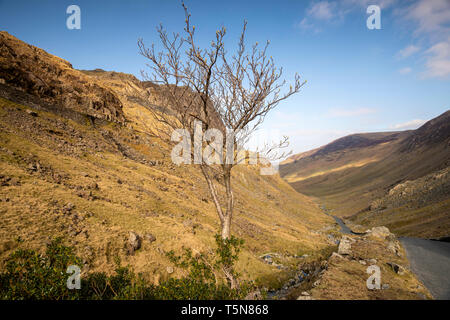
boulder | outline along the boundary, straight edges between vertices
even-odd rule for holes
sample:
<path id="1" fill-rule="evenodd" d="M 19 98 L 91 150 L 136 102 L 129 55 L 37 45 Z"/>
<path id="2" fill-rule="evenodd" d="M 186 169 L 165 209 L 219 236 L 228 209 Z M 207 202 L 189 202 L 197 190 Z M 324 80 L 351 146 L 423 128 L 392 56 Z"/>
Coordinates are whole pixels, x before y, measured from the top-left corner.
<path id="1" fill-rule="evenodd" d="M 402 256 L 401 253 L 400 245 L 398 241 L 394 240 L 388 242 L 387 247 L 388 251 L 389 251 L 395 254 L 400 257 Z"/>
<path id="2" fill-rule="evenodd" d="M 333 258 L 343 259 L 344 257 L 341 255 L 335 252 L 333 252 L 331 256 L 331 260 Z"/>
<path id="3" fill-rule="evenodd" d="M 405 273 L 405 269 L 404 267 L 393 262 L 388 262 L 387 264 L 391 267 L 394 272 L 399 275 L 403 275 Z"/>
<path id="4" fill-rule="evenodd" d="M 386 239 L 395 237 L 394 234 L 391 233 L 388 228 L 384 226 L 379 226 L 381 227 L 374 227 L 371 229 L 366 231 L 366 235 L 369 236 L 380 239 L 384 240 Z"/>
<path id="5" fill-rule="evenodd" d="M 351 250 L 351 244 L 354 240 L 346 236 L 343 236 L 339 244 L 338 250 L 338 254 L 343 255 L 349 255 L 352 253 Z"/>
<path id="6" fill-rule="evenodd" d="M 267 254 L 265 255 L 264 255 L 261 257 L 264 261 L 265 262 L 269 264 L 273 264 L 273 260 L 271 255 Z"/>
<path id="7" fill-rule="evenodd" d="M 127 248 L 128 254 L 133 255 L 136 250 L 140 249 L 142 240 L 140 236 L 136 233 L 131 231 L 129 234 L 129 236 L 127 244 Z"/>

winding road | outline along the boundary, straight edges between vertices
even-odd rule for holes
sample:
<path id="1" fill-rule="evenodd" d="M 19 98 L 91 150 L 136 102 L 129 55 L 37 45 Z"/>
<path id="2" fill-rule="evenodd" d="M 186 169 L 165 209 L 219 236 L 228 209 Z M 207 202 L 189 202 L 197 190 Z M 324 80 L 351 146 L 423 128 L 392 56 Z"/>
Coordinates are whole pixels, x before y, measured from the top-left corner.
<path id="1" fill-rule="evenodd" d="M 411 265 L 411 269 L 429 290 L 435 299 L 446 300 L 450 300 L 450 243 L 438 241 L 415 238 L 403 237 L 399 239 L 406 251 L 407 257 Z"/>
<path id="2" fill-rule="evenodd" d="M 406 254 L 411 266 L 412 271 L 428 289 L 436 300 L 450 300 L 450 242 L 437 241 L 418 238 L 401 237 L 398 239 L 406 250 Z M 354 234 L 339 217 L 332 216 L 341 228 L 341 232 L 345 234 Z"/>

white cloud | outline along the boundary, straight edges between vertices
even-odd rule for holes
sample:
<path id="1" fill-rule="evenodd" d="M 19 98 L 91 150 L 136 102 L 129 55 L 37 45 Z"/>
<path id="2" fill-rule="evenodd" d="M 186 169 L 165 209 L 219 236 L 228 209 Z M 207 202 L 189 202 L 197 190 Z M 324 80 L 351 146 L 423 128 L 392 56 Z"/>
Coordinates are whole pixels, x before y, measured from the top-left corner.
<path id="1" fill-rule="evenodd" d="M 427 60 L 425 65 L 427 70 L 425 72 L 425 77 L 432 77 L 445 78 L 450 76 L 450 37 L 445 41 L 439 42 L 426 51 L 428 55 Z"/>
<path id="2" fill-rule="evenodd" d="M 316 33 L 322 30 L 318 25 L 322 25 L 326 22 L 333 23 L 337 23 L 343 21 L 346 15 L 360 8 L 366 9 L 369 5 L 376 4 L 382 9 L 386 9 L 396 2 L 398 0 L 377 0 L 375 4 L 373 0 L 338 0 L 336 1 L 322 0 L 320 1 L 312 1 L 306 11 L 305 16 L 296 26 L 302 29 L 315 31 Z"/>
<path id="3" fill-rule="evenodd" d="M 410 6 L 406 8 L 406 13 L 405 17 L 418 23 L 418 28 L 416 29 L 416 33 L 429 33 L 431 32 L 448 33 L 450 30 L 448 23 L 450 22 L 450 1 L 446 0 L 418 0 Z"/>
<path id="4" fill-rule="evenodd" d="M 398 52 L 397 55 L 398 58 L 403 59 L 409 57 L 420 50 L 420 48 L 414 45 L 410 45 L 406 47 Z"/>
<path id="5" fill-rule="evenodd" d="M 299 22 L 296 26 L 301 29 L 304 30 L 311 30 L 315 32 L 313 33 L 317 33 L 321 31 L 322 29 L 313 23 L 307 18 L 303 18 L 300 23 Z"/>
<path id="6" fill-rule="evenodd" d="M 418 0 L 407 6 L 397 10 L 397 14 L 403 18 L 408 24 L 408 28 L 419 41 L 426 44 L 429 48 L 424 52 L 425 56 L 425 70 L 423 74 L 423 78 L 447 78 L 450 74 L 450 0 Z M 398 57 L 406 57 L 418 52 L 414 46 L 409 46 L 399 52 Z"/>
<path id="7" fill-rule="evenodd" d="M 336 3 L 331 3 L 327 1 L 322 1 L 317 3 L 316 3 L 310 7 L 307 11 L 307 15 L 313 18 L 321 20 L 328 20 L 332 18 L 336 15 Z"/>
<path id="8" fill-rule="evenodd" d="M 385 9 L 389 7 L 397 1 L 398 0 L 380 0 L 376 1 L 370 0 L 341 0 L 344 6 L 354 6 L 358 5 L 364 8 L 366 8 L 370 5 L 378 5 L 381 9 Z"/>
<path id="9" fill-rule="evenodd" d="M 328 116 L 333 117 L 349 117 L 360 116 L 375 113 L 376 111 L 375 109 L 369 108 L 358 108 L 354 109 L 333 109 L 329 110 L 328 115 Z"/>
<path id="10" fill-rule="evenodd" d="M 399 73 L 404 75 L 407 74 L 411 73 L 412 71 L 413 70 L 409 67 L 406 67 L 401 69 L 400 68 Z"/>
<path id="11" fill-rule="evenodd" d="M 419 119 L 415 119 L 407 122 L 396 124 L 390 127 L 391 129 L 400 130 L 412 129 L 416 129 L 422 125 L 427 121 L 425 120 Z"/>
<path id="12" fill-rule="evenodd" d="M 312 2 L 306 11 L 305 16 L 297 25 L 300 29 L 307 30 L 313 30 L 316 34 L 322 30 L 319 26 L 322 26 L 324 22 L 335 23 L 341 21 L 344 15 L 343 9 L 339 2 L 326 1 Z"/>

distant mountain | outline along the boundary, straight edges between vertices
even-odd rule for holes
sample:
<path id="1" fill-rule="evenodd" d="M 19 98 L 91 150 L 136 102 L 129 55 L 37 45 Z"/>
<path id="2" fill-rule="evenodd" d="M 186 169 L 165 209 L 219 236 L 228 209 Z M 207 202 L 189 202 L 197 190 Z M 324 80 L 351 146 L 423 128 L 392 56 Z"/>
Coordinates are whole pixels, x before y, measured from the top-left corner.
<path id="1" fill-rule="evenodd" d="M 423 187 L 423 180 L 439 174 L 439 170 L 445 170 L 450 164 L 450 110 L 429 121 L 418 129 L 409 131 L 355 134 L 338 139 L 324 146 L 308 152 L 294 155 L 281 164 L 280 173 L 296 190 L 302 193 L 319 198 L 322 203 L 333 210 L 336 215 L 347 217 L 353 216 L 353 220 L 369 225 L 386 225 L 393 230 L 404 234 L 425 236 L 441 236 L 450 234 L 450 192 L 447 181 L 447 173 L 436 185 L 438 189 L 423 190 L 415 195 L 414 201 L 390 201 L 386 198 L 393 189 L 407 182 L 415 181 Z M 390 203 L 388 207 L 373 205 L 375 201 Z M 434 209 L 425 209 L 431 205 L 435 205 Z M 437 204 L 441 206 L 438 211 Z M 437 195 L 435 190 L 440 190 Z"/>

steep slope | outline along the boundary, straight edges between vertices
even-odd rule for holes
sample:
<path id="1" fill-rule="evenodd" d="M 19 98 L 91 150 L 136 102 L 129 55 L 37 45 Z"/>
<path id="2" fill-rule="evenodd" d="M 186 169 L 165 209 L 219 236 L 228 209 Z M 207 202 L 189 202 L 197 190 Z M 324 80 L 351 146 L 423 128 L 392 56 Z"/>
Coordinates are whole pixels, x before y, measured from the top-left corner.
<path id="1" fill-rule="evenodd" d="M 419 236 L 425 238 L 437 238 L 449 236 L 450 224 L 450 186 L 449 167 L 444 169 L 437 171 L 415 180 L 408 180 L 402 183 L 395 185 L 386 195 L 371 202 L 369 209 L 356 215 L 351 218 L 352 222 L 369 226 L 384 225 L 404 236 Z"/>
<path id="2" fill-rule="evenodd" d="M 178 252 L 184 247 L 207 252 L 213 249 L 214 236 L 219 226 L 214 207 L 200 172 L 195 166 L 177 166 L 171 163 L 169 147 L 146 134 L 146 128 L 154 123 L 148 108 L 157 107 L 157 88 L 130 75 L 99 70 L 89 71 L 76 70 L 62 60 L 2 32 L 0 37 L 0 128 L 0 264 L 17 247 L 43 249 L 45 243 L 56 236 L 62 236 L 85 260 L 84 272 L 96 270 L 111 271 L 115 266 L 115 257 L 120 257 L 122 264 L 129 264 L 151 281 L 182 274 L 182 270 L 176 270 L 171 276 L 166 268 L 171 265 L 164 253 L 172 249 Z M 326 233 L 319 230 L 333 226 L 333 219 L 323 214 L 311 199 L 298 193 L 278 176 L 259 176 L 259 168 L 241 165 L 235 168 L 233 179 L 236 207 L 232 232 L 246 241 L 237 270 L 247 278 L 277 277 L 283 271 L 259 258 L 265 252 L 276 252 L 291 262 L 295 254 L 316 251 L 330 246 Z M 142 245 L 140 249 L 130 251 L 127 245 L 130 231 L 141 235 Z"/>
<path id="3" fill-rule="evenodd" d="M 333 209 L 336 215 L 348 217 L 361 212 L 369 212 L 375 210 L 374 201 L 389 194 L 390 190 L 407 181 L 416 181 L 421 184 L 418 179 L 445 169 L 450 165 L 450 110 L 428 122 L 418 129 L 413 131 L 361 134 L 348 136 L 337 140 L 306 155 L 302 154 L 294 156 L 283 163 L 280 168 L 281 175 L 299 192 L 320 198 L 320 202 Z M 428 236 L 440 236 L 450 233 L 450 223 L 448 217 L 448 201 L 450 192 L 445 181 L 438 187 L 443 191 L 439 197 L 434 195 L 436 188 L 420 193 L 420 197 L 415 199 L 415 205 L 398 204 L 390 207 L 394 211 L 400 207 L 409 214 L 409 222 L 400 216 L 389 224 L 390 214 L 386 212 L 383 219 L 377 214 L 364 214 L 365 219 L 356 219 L 360 222 L 369 225 L 389 225 L 392 230 L 401 234 Z M 434 216 L 427 233 L 414 227 L 414 221 Z M 388 208 L 381 206 L 376 209 L 378 213 Z M 429 205 L 433 205 L 434 209 L 430 211 Z M 423 212 L 430 212 L 426 216 Z M 402 219 L 402 226 L 398 225 Z"/>
<path id="4" fill-rule="evenodd" d="M 123 115 L 122 106 L 119 100 L 115 94 L 97 82 L 90 79 L 83 74 L 73 69 L 70 63 L 58 57 L 51 55 L 39 48 L 24 43 L 6 32 L 1 31 L 0 36 L 0 78 L 2 82 L 41 99 L 43 103 L 62 106 L 65 108 L 81 112 L 87 115 L 102 119 L 123 123 L 125 119 Z"/>

